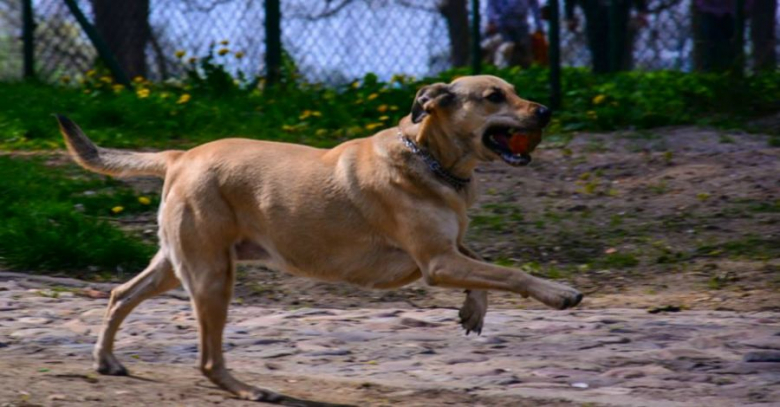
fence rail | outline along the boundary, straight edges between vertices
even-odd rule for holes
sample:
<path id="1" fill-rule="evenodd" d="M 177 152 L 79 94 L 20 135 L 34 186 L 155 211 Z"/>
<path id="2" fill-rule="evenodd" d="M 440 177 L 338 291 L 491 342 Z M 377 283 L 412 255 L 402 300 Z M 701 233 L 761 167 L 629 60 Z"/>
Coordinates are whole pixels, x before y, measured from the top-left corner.
<path id="1" fill-rule="evenodd" d="M 200 58 L 213 51 L 232 71 L 253 75 L 278 75 L 281 68 L 293 67 L 308 81 L 338 84 L 373 73 L 384 79 L 398 74 L 420 76 L 435 74 L 454 65 L 469 66 L 478 71 L 485 58 L 475 56 L 482 45 L 478 39 L 487 26 L 487 0 L 224 0 L 140 0 L 121 2 L 105 0 L 0 0 L 0 81 L 34 76 L 45 81 L 56 81 L 63 77 L 76 78 L 95 66 L 98 58 L 111 64 L 106 52 L 114 55 L 116 62 L 131 78 L 138 75 L 155 80 L 163 80 L 181 75 L 192 58 Z M 667 69 L 692 70 L 695 63 L 696 54 L 691 0 L 647 0 L 647 20 L 642 26 L 629 21 L 624 34 L 631 50 L 621 63 L 625 68 L 646 70 Z M 586 66 L 592 64 L 582 8 L 574 8 L 580 24 L 575 30 L 568 30 L 563 20 L 568 0 L 549 0 L 542 11 L 557 11 L 555 20 L 545 20 L 542 29 L 550 35 L 551 49 L 560 49 L 560 64 L 564 66 Z M 102 50 L 78 21 L 68 3 L 82 11 L 104 45 Z M 618 5 L 632 0 L 611 0 Z M 750 21 L 741 31 L 750 31 Z M 533 19 L 526 22 L 533 28 Z"/>

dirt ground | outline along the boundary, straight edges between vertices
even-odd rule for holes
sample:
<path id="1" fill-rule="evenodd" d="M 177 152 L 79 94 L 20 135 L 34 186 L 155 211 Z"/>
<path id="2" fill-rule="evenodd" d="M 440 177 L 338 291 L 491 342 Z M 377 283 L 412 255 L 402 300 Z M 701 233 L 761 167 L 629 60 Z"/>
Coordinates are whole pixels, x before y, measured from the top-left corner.
<path id="1" fill-rule="evenodd" d="M 566 281 L 587 294 L 580 310 L 638 309 L 660 311 L 661 319 L 667 311 L 733 311 L 741 315 L 764 312 L 776 327 L 780 305 L 780 148 L 769 147 L 767 135 L 689 127 L 603 134 L 580 134 L 565 142 L 552 142 L 536 153 L 531 167 L 513 168 L 496 162 L 482 166 L 476 174 L 482 195 L 473 211 L 468 243 L 489 261 L 521 268 L 535 274 Z M 0 349 L 0 405 L 243 405 L 210 386 L 190 364 L 155 364 L 142 359 L 134 364 L 135 379 L 95 377 L 89 372 L 87 351 L 74 352 L 78 357 L 63 361 L 59 349 L 47 352 L 44 345 L 40 351 L 15 353 Z M 419 282 L 394 291 L 369 291 L 353 287 L 315 282 L 256 267 L 241 267 L 233 308 L 249 307 L 290 312 L 302 309 L 364 310 L 368 309 L 423 310 L 459 308 L 465 295 L 457 291 L 427 287 Z M 295 375 L 295 371 L 262 372 L 263 382 L 280 391 L 297 389 L 297 396 L 338 395 L 331 398 L 358 405 L 468 405 L 505 406 L 612 404 L 605 401 L 571 401 L 502 394 L 482 394 L 446 387 L 408 390 L 403 383 L 372 384 L 370 380 Z M 512 312 L 544 308 L 538 304 L 506 293 L 491 293 L 491 309 Z M 153 213 L 119 221 L 124 227 L 152 241 L 155 235 Z M 156 191 L 160 183 L 148 180 L 128 181 L 142 191 Z M 58 366 L 58 375 L 39 375 L 40 369 L 50 365 Z M 16 341 L 0 336 L 0 347 L 13 348 Z M 259 380 L 261 373 L 253 372 L 241 377 Z M 484 334 L 499 329 L 487 323 Z M 54 164 L 63 162 L 63 156 L 51 157 Z M 768 383 L 780 383 L 776 373 Z M 758 398 L 750 402 L 772 402 Z"/>

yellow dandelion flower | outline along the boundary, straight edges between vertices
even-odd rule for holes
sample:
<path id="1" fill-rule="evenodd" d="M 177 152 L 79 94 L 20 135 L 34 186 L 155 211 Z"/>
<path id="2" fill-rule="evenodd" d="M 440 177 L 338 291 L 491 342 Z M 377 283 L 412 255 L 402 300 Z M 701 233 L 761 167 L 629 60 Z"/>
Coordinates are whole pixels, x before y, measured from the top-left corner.
<path id="1" fill-rule="evenodd" d="M 375 129 L 383 126 L 385 124 L 381 123 L 370 123 L 365 126 L 365 129 L 369 131 L 373 131 Z"/>
<path id="2" fill-rule="evenodd" d="M 225 39 L 225 40 L 220 41 L 220 44 L 224 46 L 227 46 L 229 43 L 229 41 Z"/>
<path id="3" fill-rule="evenodd" d="M 318 111 L 312 111 L 311 114 L 312 116 L 317 117 L 321 117 L 322 115 L 322 113 Z"/>
<path id="4" fill-rule="evenodd" d="M 226 48 L 222 48 L 218 50 L 218 55 L 223 56 L 229 53 L 230 52 L 229 49 Z"/>
<path id="5" fill-rule="evenodd" d="M 352 88 L 355 89 L 356 89 L 360 87 L 360 83 L 358 81 L 354 81 L 351 85 Z"/>
<path id="6" fill-rule="evenodd" d="M 239 59 L 243 58 L 245 54 L 244 53 L 244 52 L 239 51 L 234 54 L 237 59 Z"/>
<path id="7" fill-rule="evenodd" d="M 380 117 L 379 118 L 380 121 L 385 121 L 389 120 L 389 116 L 385 115 Z"/>
<path id="8" fill-rule="evenodd" d="M 113 82 L 113 79 L 109 76 L 102 76 L 99 80 L 105 83 L 109 84 Z"/>
<path id="9" fill-rule="evenodd" d="M 124 85 L 120 84 L 114 84 L 112 87 L 113 91 L 116 93 L 118 93 L 124 90 Z"/>
<path id="10" fill-rule="evenodd" d="M 186 55 L 186 51 L 182 50 L 176 50 L 174 54 L 176 58 L 182 59 L 180 58 L 182 58 Z"/>
<path id="11" fill-rule="evenodd" d="M 179 104 L 186 104 L 191 99 L 191 95 L 186 93 L 183 93 L 179 98 L 176 103 Z"/>
<path id="12" fill-rule="evenodd" d="M 377 99 L 376 98 L 380 95 L 377 93 L 373 93 L 369 95 L 367 99 L 370 101 L 371 100 Z"/>
<path id="13" fill-rule="evenodd" d="M 120 206 L 116 206 L 112 208 L 111 207 L 111 211 L 115 214 L 118 214 L 124 211 L 124 207 Z"/>
<path id="14" fill-rule="evenodd" d="M 143 89 L 138 89 L 136 92 L 138 98 L 141 99 L 148 98 L 150 94 L 150 90 L 145 88 L 141 88 Z"/>
<path id="15" fill-rule="evenodd" d="M 599 94 L 592 99 L 593 104 L 598 105 L 602 103 L 606 100 L 606 96 L 602 94 Z"/>
<path id="16" fill-rule="evenodd" d="M 388 110 L 388 106 L 385 104 L 381 104 L 377 109 L 378 112 L 383 113 L 387 111 Z"/>
<path id="17" fill-rule="evenodd" d="M 143 205 L 150 205 L 151 203 L 151 199 L 145 196 L 140 196 L 142 197 L 138 197 L 138 202 Z"/>
<path id="18" fill-rule="evenodd" d="M 299 118 L 300 120 L 304 120 L 310 116 L 311 115 L 311 111 L 307 110 L 304 110 L 299 116 Z"/>
<path id="19" fill-rule="evenodd" d="M 92 69 L 93 70 L 89 70 L 86 72 L 86 76 L 91 78 L 92 77 L 96 75 L 96 70 Z"/>
<path id="20" fill-rule="evenodd" d="M 69 76 L 66 75 L 61 77 L 61 81 L 66 84 L 70 83 L 71 79 Z"/>
<path id="21" fill-rule="evenodd" d="M 138 83 L 142 83 L 144 82 L 144 78 L 141 76 L 137 76 L 133 78 L 133 82 Z"/>

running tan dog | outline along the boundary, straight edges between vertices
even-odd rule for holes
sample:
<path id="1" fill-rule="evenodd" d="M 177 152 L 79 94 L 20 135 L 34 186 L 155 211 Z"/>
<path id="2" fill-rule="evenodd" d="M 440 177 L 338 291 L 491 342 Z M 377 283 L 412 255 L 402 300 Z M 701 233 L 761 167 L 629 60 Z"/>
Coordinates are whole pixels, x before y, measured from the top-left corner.
<path id="1" fill-rule="evenodd" d="M 241 139 L 226 139 L 205 144 L 190 150 L 153 153 L 127 152 L 96 147 L 69 119 L 58 115 L 60 129 L 76 162 L 93 171 L 117 176 L 150 175 L 165 178 L 159 215 L 160 248 L 148 267 L 135 278 L 113 290 L 94 355 L 98 372 L 117 376 L 128 373 L 113 355 L 113 340 L 122 321 L 140 302 L 182 284 L 190 296 L 199 323 L 200 369 L 212 382 L 244 399 L 279 402 L 287 397 L 242 383 L 228 373 L 222 351 L 222 338 L 234 282 L 236 261 L 256 261 L 297 275 L 384 289 L 402 286 L 421 278 L 430 285 L 469 290 L 460 313 L 463 328 L 480 332 L 487 307 L 487 290 L 510 291 L 560 310 L 578 305 L 583 295 L 570 287 L 536 278 L 520 271 L 486 263 L 462 243 L 468 224 L 467 209 L 475 200 L 475 183 L 470 181 L 478 163 L 499 158 L 514 166 L 529 163 L 530 153 L 541 140 L 541 130 L 551 119 L 548 108 L 519 98 L 510 84 L 493 76 L 474 76 L 423 87 L 417 94 L 411 113 L 396 126 L 368 138 L 348 141 L 328 151 L 299 145 Z"/>

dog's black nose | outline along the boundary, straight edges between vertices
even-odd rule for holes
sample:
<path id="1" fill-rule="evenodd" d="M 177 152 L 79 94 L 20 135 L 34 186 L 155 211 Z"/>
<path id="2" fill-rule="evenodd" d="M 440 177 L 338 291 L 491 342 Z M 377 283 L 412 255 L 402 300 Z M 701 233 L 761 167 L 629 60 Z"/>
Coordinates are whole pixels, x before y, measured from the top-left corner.
<path id="1" fill-rule="evenodd" d="M 552 113 L 550 109 L 542 105 L 539 105 L 536 110 L 535 114 L 539 123 L 540 127 L 545 127 L 550 121 Z"/>

